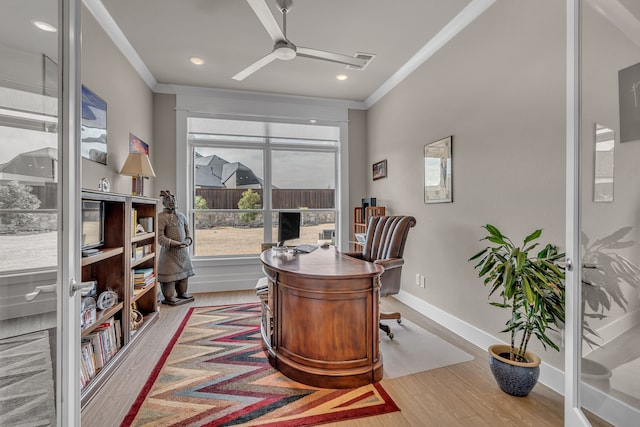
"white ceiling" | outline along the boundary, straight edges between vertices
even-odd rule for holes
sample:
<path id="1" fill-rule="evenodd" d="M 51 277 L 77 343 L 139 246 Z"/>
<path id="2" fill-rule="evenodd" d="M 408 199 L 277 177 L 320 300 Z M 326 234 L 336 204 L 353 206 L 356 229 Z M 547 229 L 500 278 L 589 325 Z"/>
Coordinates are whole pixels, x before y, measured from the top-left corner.
<path id="1" fill-rule="evenodd" d="M 247 2 L 240 0 L 83 0 L 100 23 L 106 24 L 107 33 L 121 31 L 152 77 L 147 79 L 148 84 L 172 84 L 341 99 L 356 101 L 365 101 L 423 48 L 442 39 L 442 30 L 453 20 L 453 34 L 445 34 L 444 42 L 490 5 L 495 0 L 295 0 L 287 19 L 287 37 L 296 45 L 351 55 L 359 52 L 375 54 L 375 59 L 362 71 L 346 69 L 345 65 L 299 57 L 291 61 L 275 61 L 240 82 L 231 79 L 234 75 L 272 50 L 273 42 Z M 275 0 L 265 0 L 281 25 L 281 16 L 277 9 Z M 195 66 L 188 61 L 194 55 L 207 61 L 203 66 Z M 349 75 L 347 81 L 338 81 L 335 76 L 342 73 Z M 116 24 L 109 27 L 110 16 Z"/>
<path id="2" fill-rule="evenodd" d="M 246 0 L 82 0 L 153 90 L 170 91 L 170 85 L 181 85 L 319 97 L 363 102 L 365 107 L 370 106 L 424 61 L 434 54 L 496 0 L 295 0 L 287 21 L 287 36 L 297 45 L 350 55 L 360 52 L 377 55 L 363 71 L 349 70 L 343 65 L 313 59 L 297 58 L 291 61 L 275 61 L 239 83 L 231 77 L 272 50 L 273 42 Z M 46 33 L 35 29 L 30 21 L 39 19 L 57 25 L 57 6 L 50 0 L 2 0 L 2 12 L 0 16 L 0 47 L 40 55 L 44 53 L 57 61 L 57 38 L 55 33 Z M 592 7 L 608 19 L 633 41 L 640 45 L 640 3 L 636 0 L 586 0 Z M 276 0 L 265 0 L 280 23 L 281 16 L 276 9 Z M 188 61 L 191 56 L 199 56 L 207 62 L 201 66 L 195 66 Z M 341 73 L 348 74 L 348 81 L 338 81 L 335 77 Z"/>

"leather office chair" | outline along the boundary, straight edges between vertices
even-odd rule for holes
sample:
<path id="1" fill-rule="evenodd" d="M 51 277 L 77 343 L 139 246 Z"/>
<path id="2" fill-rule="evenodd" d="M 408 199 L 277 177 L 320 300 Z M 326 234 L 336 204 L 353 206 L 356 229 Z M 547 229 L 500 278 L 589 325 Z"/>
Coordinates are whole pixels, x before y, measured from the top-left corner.
<path id="1" fill-rule="evenodd" d="M 417 223 L 413 216 L 375 216 L 370 218 L 368 222 L 365 241 L 362 252 L 348 252 L 344 254 L 363 260 L 379 264 L 384 267 L 384 271 L 380 277 L 381 282 L 380 295 L 385 296 L 398 294 L 401 283 L 401 272 L 404 261 L 402 257 L 409 229 Z M 395 312 L 393 313 L 380 313 L 380 320 L 396 319 L 401 324 L 401 313 Z M 394 338 L 389 326 L 380 323 L 380 327 L 390 339 Z"/>

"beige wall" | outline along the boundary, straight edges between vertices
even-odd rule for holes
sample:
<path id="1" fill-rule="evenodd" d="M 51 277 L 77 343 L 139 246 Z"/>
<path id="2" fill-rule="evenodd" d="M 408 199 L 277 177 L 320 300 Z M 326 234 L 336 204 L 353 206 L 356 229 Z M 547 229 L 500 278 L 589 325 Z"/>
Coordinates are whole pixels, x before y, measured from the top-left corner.
<path id="1" fill-rule="evenodd" d="M 349 110 L 349 144 L 348 148 L 349 154 L 349 208 L 360 206 L 362 198 L 370 197 L 366 194 L 367 187 L 367 180 L 371 179 L 370 172 L 371 168 L 367 160 L 366 116 L 366 111 L 362 110 Z M 347 214 L 350 218 L 349 241 L 354 238 L 350 235 L 353 225 L 353 216 L 351 210 Z"/>
<path id="2" fill-rule="evenodd" d="M 176 96 L 169 94 L 154 94 L 154 121 L 155 155 L 154 159 L 157 177 L 155 182 L 156 194 L 157 198 L 161 190 L 168 190 L 175 194 L 176 192 L 176 164 L 175 160 L 176 156 L 176 115 L 175 111 L 176 101 Z M 186 173 L 186 165 L 180 172 L 181 173 Z"/>
<path id="3" fill-rule="evenodd" d="M 565 181 L 565 4 L 553 0 L 535 1 L 498 1 L 443 48 L 367 112 L 368 163 L 388 159 L 388 178 L 368 182 L 368 193 L 388 208 L 391 214 L 408 214 L 417 217 L 417 225 L 410 233 L 406 247 L 402 289 L 438 308 L 502 340 L 508 340 L 508 335 L 500 334 L 509 314 L 487 304 L 487 292 L 468 259 L 482 247 L 479 241 L 484 235 L 481 226 L 490 222 L 518 241 L 537 228 L 544 228 L 543 240 L 564 245 Z M 453 135 L 453 203 L 423 204 L 423 145 L 449 135 Z M 562 367 L 562 356 L 554 352 L 543 357 L 546 362 Z M 416 273 L 426 276 L 425 289 L 415 286 Z M 532 349 L 542 355 L 544 351 L 533 345 Z"/>
<path id="4" fill-rule="evenodd" d="M 82 19 L 82 62 L 81 69 L 82 83 L 107 102 L 107 166 L 82 158 L 82 188 L 97 189 L 100 179 L 104 177 L 109 178 L 112 192 L 131 194 L 131 177 L 120 175 L 119 172 L 129 152 L 129 132 L 149 144 L 151 161 L 154 168 L 156 157 L 153 130 L 153 93 L 116 47 L 90 13 L 83 6 Z M 145 180 L 144 195 L 154 196 L 153 179 Z"/>

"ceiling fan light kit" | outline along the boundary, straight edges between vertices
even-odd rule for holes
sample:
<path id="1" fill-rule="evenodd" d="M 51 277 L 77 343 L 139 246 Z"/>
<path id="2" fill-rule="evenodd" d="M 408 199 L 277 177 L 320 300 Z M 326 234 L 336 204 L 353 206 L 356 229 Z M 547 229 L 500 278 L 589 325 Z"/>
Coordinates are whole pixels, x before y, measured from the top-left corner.
<path id="1" fill-rule="evenodd" d="M 276 58 L 282 60 L 290 60 L 296 58 L 296 47 L 291 43 L 285 40 L 283 41 L 279 41 L 275 44 L 273 52 Z"/>
<path id="2" fill-rule="evenodd" d="M 304 47 L 298 47 L 287 39 L 286 34 L 286 17 L 293 4 L 292 0 L 276 0 L 279 9 L 283 16 L 283 29 L 280 28 L 274 16 L 272 15 L 268 6 L 264 0 L 246 0 L 249 4 L 274 42 L 273 50 L 268 54 L 233 76 L 234 80 L 241 81 L 273 61 L 277 59 L 284 60 L 292 60 L 298 56 L 308 58 L 321 60 L 343 64 L 353 69 L 363 70 L 375 55 L 364 57 L 360 55 L 351 56 Z"/>

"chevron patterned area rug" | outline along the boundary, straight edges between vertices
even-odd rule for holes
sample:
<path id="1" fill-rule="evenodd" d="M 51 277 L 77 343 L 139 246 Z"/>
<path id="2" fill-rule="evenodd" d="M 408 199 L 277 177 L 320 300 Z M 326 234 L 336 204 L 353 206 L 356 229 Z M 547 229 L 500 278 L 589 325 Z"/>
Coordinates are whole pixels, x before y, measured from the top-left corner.
<path id="1" fill-rule="evenodd" d="M 259 303 L 191 308 L 123 422 L 123 426 L 307 426 L 376 415 L 399 410 L 380 384 L 373 384 L 354 389 L 320 389 L 292 381 L 270 366 L 261 346 Z"/>

